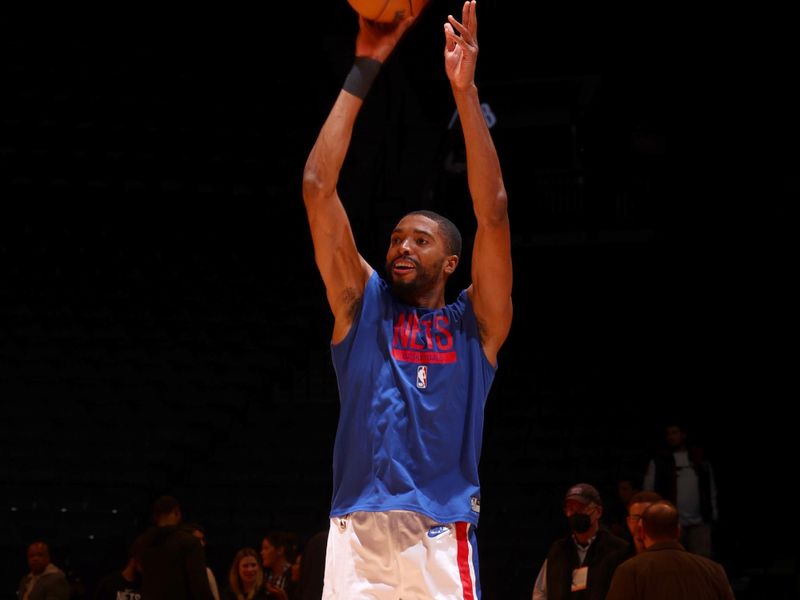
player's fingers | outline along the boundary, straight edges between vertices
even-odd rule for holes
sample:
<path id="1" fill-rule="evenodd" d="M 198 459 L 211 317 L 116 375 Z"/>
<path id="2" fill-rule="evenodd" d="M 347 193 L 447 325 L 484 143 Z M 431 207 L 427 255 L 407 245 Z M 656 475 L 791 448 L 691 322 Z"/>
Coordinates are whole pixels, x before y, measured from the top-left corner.
<path id="1" fill-rule="evenodd" d="M 446 49 L 451 52 L 455 47 L 457 43 L 458 36 L 456 36 L 452 26 L 448 23 L 444 23 L 444 31 L 446 39 Z"/>
<path id="2" fill-rule="evenodd" d="M 470 13 L 470 4 L 471 4 L 469 0 L 467 0 L 462 7 L 462 17 L 461 21 L 464 25 L 467 29 L 469 25 Z"/>
<path id="3" fill-rule="evenodd" d="M 477 16 L 477 12 L 476 8 L 477 2 L 473 0 L 470 3 L 470 15 L 468 28 L 470 32 L 473 37 L 477 37 L 477 29 L 478 25 Z"/>
<path id="4" fill-rule="evenodd" d="M 448 19 L 450 24 L 461 34 L 458 39 L 464 42 L 468 46 L 473 45 L 477 45 L 475 38 L 470 32 L 467 28 L 456 20 L 452 15 L 448 15 Z"/>

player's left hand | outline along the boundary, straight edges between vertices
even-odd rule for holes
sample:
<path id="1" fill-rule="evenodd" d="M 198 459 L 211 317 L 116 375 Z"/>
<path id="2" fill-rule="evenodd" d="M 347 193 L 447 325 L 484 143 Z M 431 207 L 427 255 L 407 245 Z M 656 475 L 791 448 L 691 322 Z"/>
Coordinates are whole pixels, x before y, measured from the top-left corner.
<path id="1" fill-rule="evenodd" d="M 448 23 L 444 24 L 445 39 L 446 43 L 444 52 L 446 73 L 454 89 L 466 89 L 474 84 L 474 77 L 478 51 L 476 5 L 475 0 L 465 1 L 462 10 L 462 21 L 458 22 L 452 15 L 448 15 Z"/>

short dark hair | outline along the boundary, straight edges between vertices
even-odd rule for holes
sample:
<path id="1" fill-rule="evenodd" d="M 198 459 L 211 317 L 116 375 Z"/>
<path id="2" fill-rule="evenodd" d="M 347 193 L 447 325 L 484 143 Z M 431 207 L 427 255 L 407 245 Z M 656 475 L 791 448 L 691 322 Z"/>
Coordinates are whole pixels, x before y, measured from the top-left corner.
<path id="1" fill-rule="evenodd" d="M 180 503 L 174 496 L 165 495 L 158 498 L 153 504 L 152 515 L 153 519 L 155 520 L 164 515 L 168 515 L 177 509 L 180 510 Z"/>
<path id="2" fill-rule="evenodd" d="M 661 501 L 662 497 L 657 493 L 653 491 L 646 490 L 638 492 L 631 497 L 628 503 L 629 508 L 632 504 L 643 503 L 653 503 Z"/>
<path id="3" fill-rule="evenodd" d="M 297 552 L 297 540 L 296 536 L 293 532 L 279 531 L 270 531 L 262 538 L 269 541 L 272 546 L 277 549 L 284 548 L 284 555 L 289 562 L 294 562 Z"/>
<path id="4" fill-rule="evenodd" d="M 677 540 L 679 536 L 679 516 L 677 508 L 670 502 L 665 500 L 661 500 L 652 504 L 643 512 L 641 521 L 644 532 L 648 537 L 654 540 Z"/>
<path id="5" fill-rule="evenodd" d="M 28 544 L 27 549 L 26 547 L 26 552 L 30 550 L 30 548 L 36 545 L 43 545 L 48 554 L 50 553 L 49 545 L 47 542 L 42 539 L 36 539 Z"/>
<path id="6" fill-rule="evenodd" d="M 433 211 L 427 210 L 417 210 L 408 213 L 404 216 L 415 215 L 420 215 L 428 218 L 434 221 L 438 224 L 440 230 L 444 235 L 446 242 L 448 253 L 460 257 L 462 249 L 462 237 L 459 230 L 455 224 L 447 218 Z"/>
<path id="7" fill-rule="evenodd" d="M 679 429 L 682 433 L 687 434 L 688 432 L 688 428 L 687 424 L 683 418 L 673 416 L 672 418 L 666 418 L 662 420 L 662 430 L 665 431 L 671 427 L 675 427 Z"/>

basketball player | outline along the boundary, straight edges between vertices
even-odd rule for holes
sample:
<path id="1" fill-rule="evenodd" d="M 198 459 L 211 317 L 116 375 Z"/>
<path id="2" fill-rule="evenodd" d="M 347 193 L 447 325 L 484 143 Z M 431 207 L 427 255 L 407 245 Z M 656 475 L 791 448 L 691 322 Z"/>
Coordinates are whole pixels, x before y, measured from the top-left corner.
<path id="1" fill-rule="evenodd" d="M 451 305 L 444 302 L 445 284 L 459 263 L 461 236 L 449 219 L 425 210 L 404 215 L 390 235 L 385 282 L 359 254 L 336 185 L 362 102 L 380 68 L 411 23 L 411 17 L 390 28 L 360 19 L 355 62 L 309 155 L 304 172 L 303 192 L 316 258 L 333 315 L 332 357 L 339 384 L 341 407 L 334 452 L 334 484 L 323 599 L 347 600 L 366 598 L 480 598 L 475 531 L 480 509 L 478 470 L 484 406 L 495 372 L 498 352 L 508 334 L 512 317 L 512 272 L 507 201 L 499 161 L 480 106 L 474 75 L 478 50 L 475 1 L 464 3 L 461 22 L 450 16 L 445 26 L 445 67 L 462 125 L 466 147 L 469 188 L 477 223 L 472 262 L 472 282 Z"/>

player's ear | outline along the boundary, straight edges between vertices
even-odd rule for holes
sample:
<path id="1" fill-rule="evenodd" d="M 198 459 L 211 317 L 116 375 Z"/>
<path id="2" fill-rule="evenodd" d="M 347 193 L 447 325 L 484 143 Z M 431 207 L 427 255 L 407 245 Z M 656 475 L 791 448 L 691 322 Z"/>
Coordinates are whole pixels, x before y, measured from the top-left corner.
<path id="1" fill-rule="evenodd" d="M 451 275 L 455 271 L 459 261 L 459 257 L 456 255 L 451 255 L 446 257 L 443 268 L 444 268 L 444 271 L 447 275 Z"/>

